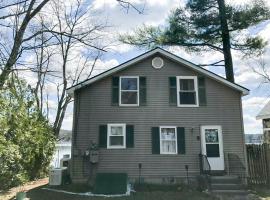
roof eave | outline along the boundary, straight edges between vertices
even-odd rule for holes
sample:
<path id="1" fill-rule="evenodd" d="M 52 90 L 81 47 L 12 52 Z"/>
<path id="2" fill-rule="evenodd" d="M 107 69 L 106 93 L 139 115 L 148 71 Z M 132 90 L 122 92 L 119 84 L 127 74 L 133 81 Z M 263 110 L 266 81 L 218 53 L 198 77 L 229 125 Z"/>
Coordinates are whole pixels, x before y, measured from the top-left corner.
<path id="1" fill-rule="evenodd" d="M 266 115 L 260 115 L 256 116 L 256 118 L 257 120 L 266 119 L 270 118 L 270 114 Z"/>

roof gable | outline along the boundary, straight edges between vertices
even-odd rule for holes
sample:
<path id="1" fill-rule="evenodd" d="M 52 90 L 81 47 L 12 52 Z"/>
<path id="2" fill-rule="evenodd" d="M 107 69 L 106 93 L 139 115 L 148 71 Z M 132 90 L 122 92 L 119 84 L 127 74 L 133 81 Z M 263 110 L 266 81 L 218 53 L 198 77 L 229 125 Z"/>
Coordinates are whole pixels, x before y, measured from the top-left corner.
<path id="1" fill-rule="evenodd" d="M 256 117 L 256 119 L 263 119 L 270 118 L 270 100 L 262 109 Z"/>
<path id="2" fill-rule="evenodd" d="M 83 87 L 87 85 L 89 85 L 99 80 L 111 75 L 128 67 L 153 55 L 157 53 L 159 53 L 164 56 L 174 61 L 184 65 L 189 68 L 197 72 L 199 72 L 210 78 L 211 78 L 232 88 L 241 92 L 243 96 L 249 94 L 249 90 L 237 84 L 230 82 L 224 78 L 216 74 L 197 65 L 173 54 L 163 49 L 158 47 L 145 53 L 138 56 L 115 67 L 84 81 L 67 89 L 67 93 L 72 95 L 74 91 Z"/>

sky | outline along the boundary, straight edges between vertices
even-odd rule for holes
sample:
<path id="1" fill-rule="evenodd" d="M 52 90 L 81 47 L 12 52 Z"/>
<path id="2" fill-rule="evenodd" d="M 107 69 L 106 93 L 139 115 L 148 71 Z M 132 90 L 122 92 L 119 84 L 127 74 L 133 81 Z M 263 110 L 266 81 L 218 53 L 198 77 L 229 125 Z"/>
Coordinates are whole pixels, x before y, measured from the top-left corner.
<path id="1" fill-rule="evenodd" d="M 104 54 L 98 62 L 99 67 L 94 70 L 93 75 L 95 75 L 126 61 L 146 51 L 146 50 L 123 44 L 117 41 L 117 34 L 131 31 L 143 24 L 157 26 L 161 26 L 165 24 L 170 11 L 180 5 L 184 4 L 184 0 L 135 0 L 129 1 L 134 3 L 139 9 L 144 8 L 143 14 L 140 14 L 131 8 L 127 13 L 115 0 L 93 0 L 91 4 L 93 10 L 97 12 L 100 18 L 106 21 L 111 26 L 108 30 L 108 37 L 112 40 L 114 45 L 110 47 L 108 52 Z M 262 124 L 260 120 L 256 120 L 256 116 L 262 108 L 270 99 L 270 85 L 262 84 L 262 80 L 261 77 L 253 72 L 252 68 L 257 66 L 259 64 L 253 59 L 248 59 L 244 58 L 237 52 L 232 51 L 235 74 L 235 82 L 251 90 L 250 94 L 242 98 L 244 126 L 246 134 L 258 133 L 262 133 Z M 175 47 L 171 47 L 166 49 L 175 54 L 196 64 L 202 63 L 207 63 L 218 60 L 222 55 L 215 53 L 203 53 L 203 55 L 199 55 L 185 52 L 183 49 Z M 270 21 L 266 21 L 254 27 L 252 27 L 247 31 L 252 34 L 259 34 L 270 43 Z M 61 129 L 72 130 L 72 107 L 74 106 L 70 103 Z M 270 47 L 268 44 L 264 58 L 265 58 L 266 65 L 270 68 Z M 224 77 L 224 67 L 206 68 Z M 50 98 L 50 104 L 51 108 L 55 105 L 54 98 Z M 240 4 L 248 2 L 247 0 L 238 0 L 236 4 Z M 235 1 L 230 0 L 226 2 L 235 4 Z"/>

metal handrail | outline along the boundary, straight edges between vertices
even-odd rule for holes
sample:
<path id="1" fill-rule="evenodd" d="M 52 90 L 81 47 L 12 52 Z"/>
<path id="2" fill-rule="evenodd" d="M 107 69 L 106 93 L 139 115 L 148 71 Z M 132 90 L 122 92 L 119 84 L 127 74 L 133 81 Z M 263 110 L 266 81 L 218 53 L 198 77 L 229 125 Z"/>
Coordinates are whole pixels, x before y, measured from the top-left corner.
<path id="1" fill-rule="evenodd" d="M 203 154 L 199 154 L 200 168 L 200 174 L 206 174 L 210 175 L 211 171 L 211 167 L 209 162 L 207 156 Z"/>

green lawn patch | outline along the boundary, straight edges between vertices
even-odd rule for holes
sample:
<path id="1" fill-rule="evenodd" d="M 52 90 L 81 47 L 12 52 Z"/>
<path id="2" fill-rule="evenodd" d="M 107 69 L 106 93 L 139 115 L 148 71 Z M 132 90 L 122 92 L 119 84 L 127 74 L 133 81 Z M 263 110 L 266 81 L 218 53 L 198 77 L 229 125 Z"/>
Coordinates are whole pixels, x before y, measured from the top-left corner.
<path id="1" fill-rule="evenodd" d="M 252 191 L 252 193 L 253 193 L 260 196 L 261 197 L 268 198 L 266 197 L 270 198 L 270 186 L 264 185 L 249 185 L 248 189 Z"/>
<path id="2" fill-rule="evenodd" d="M 178 184 L 171 185 L 161 184 L 152 184 L 144 183 L 138 184 L 140 183 L 135 183 L 134 186 L 134 190 L 138 192 L 144 192 L 161 191 L 182 191 L 183 189 L 187 189 L 187 186 L 182 185 Z"/>
<path id="3" fill-rule="evenodd" d="M 127 174 L 125 173 L 98 173 L 96 177 L 94 189 L 94 193 L 97 194 L 107 194 L 105 195 L 112 194 L 125 194 L 127 190 Z"/>
<path id="4" fill-rule="evenodd" d="M 66 185 L 52 186 L 46 185 L 46 188 L 48 188 L 67 191 L 69 192 L 80 193 L 90 192 L 93 191 L 93 188 L 90 186 L 86 184 L 70 184 Z"/>
<path id="5" fill-rule="evenodd" d="M 220 200 L 215 197 L 212 197 L 212 196 L 201 192 L 195 191 L 171 191 L 166 192 L 162 191 L 144 192 L 140 192 L 132 193 L 130 196 L 122 197 L 107 198 L 101 197 L 92 197 L 76 195 L 61 193 L 53 191 L 44 190 L 37 188 L 39 189 L 33 189 L 28 192 L 27 193 L 27 197 L 31 199 L 32 200 L 82 200 Z"/>

